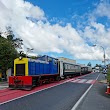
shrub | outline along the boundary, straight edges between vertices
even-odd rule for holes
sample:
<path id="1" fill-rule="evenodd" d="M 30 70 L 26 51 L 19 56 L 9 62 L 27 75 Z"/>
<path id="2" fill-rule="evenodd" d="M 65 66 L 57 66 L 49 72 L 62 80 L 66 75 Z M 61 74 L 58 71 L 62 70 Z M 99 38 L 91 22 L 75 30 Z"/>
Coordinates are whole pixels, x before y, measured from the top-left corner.
<path id="1" fill-rule="evenodd" d="M 107 81 L 110 86 L 110 67 L 108 67 L 107 76 Z"/>

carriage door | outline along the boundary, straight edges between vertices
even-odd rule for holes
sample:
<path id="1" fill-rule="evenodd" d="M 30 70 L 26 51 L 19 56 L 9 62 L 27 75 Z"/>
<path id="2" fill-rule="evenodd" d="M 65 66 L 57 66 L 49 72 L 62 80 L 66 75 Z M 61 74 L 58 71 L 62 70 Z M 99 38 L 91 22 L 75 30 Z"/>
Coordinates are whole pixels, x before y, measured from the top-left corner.
<path id="1" fill-rule="evenodd" d="M 59 61 L 59 71 L 60 77 L 61 77 L 65 76 L 63 74 L 63 61 Z"/>

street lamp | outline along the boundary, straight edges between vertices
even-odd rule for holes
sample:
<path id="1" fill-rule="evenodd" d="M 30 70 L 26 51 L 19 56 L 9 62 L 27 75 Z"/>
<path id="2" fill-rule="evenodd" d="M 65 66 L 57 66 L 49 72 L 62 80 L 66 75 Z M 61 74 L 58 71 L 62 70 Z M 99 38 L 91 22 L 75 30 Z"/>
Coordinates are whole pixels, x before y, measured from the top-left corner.
<path id="1" fill-rule="evenodd" d="M 31 48 L 27 48 L 26 55 L 27 58 L 28 52 L 29 52 L 35 49 L 32 48 L 30 49 Z"/>
<path id="2" fill-rule="evenodd" d="M 103 46 L 99 46 L 103 49 L 104 55 L 103 53 L 104 63 L 104 68 L 105 66 L 105 50 Z M 98 45 L 94 44 L 93 47 L 94 45 L 94 47 Z"/>

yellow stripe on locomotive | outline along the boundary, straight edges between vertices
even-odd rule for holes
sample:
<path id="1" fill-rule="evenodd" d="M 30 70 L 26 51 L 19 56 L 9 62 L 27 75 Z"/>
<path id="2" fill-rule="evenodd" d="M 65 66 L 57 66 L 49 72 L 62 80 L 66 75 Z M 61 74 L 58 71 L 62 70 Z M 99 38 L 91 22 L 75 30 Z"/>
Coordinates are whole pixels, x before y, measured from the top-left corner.
<path id="1" fill-rule="evenodd" d="M 23 76 L 28 76 L 28 58 L 20 58 L 22 59 L 18 58 L 14 60 L 14 76 L 20 76 L 25 75 Z"/>

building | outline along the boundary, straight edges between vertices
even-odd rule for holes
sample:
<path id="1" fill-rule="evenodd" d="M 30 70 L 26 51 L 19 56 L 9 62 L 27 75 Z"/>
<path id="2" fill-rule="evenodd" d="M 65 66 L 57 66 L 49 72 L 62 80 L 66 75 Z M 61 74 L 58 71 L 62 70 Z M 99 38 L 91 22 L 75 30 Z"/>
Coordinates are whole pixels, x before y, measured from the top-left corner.
<path id="1" fill-rule="evenodd" d="M 57 58 L 61 61 L 64 61 L 65 63 L 68 62 L 66 63 L 76 64 L 76 60 L 71 59 L 62 57 Z"/>

